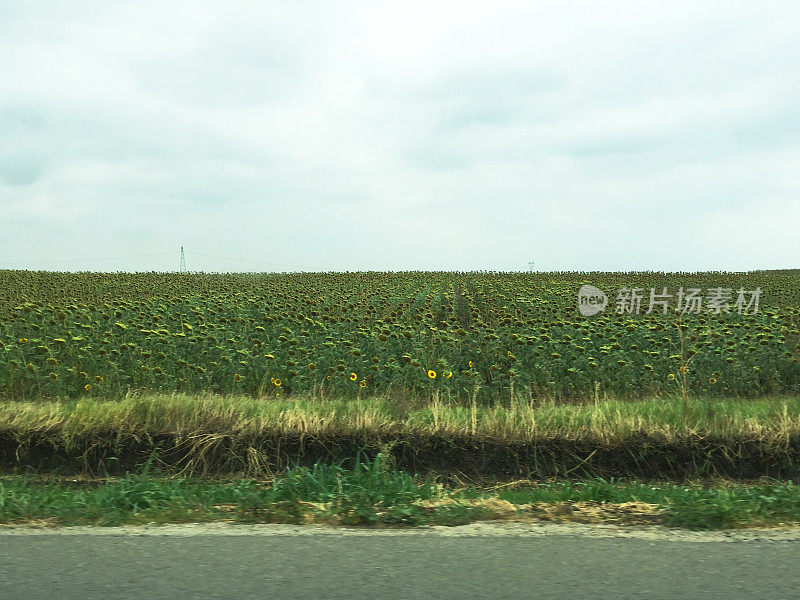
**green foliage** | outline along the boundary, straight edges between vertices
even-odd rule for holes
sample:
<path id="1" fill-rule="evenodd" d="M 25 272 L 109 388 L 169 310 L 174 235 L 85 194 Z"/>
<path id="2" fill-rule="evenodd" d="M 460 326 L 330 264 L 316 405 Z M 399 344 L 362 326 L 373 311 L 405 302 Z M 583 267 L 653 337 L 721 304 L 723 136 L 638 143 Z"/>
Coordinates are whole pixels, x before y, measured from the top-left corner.
<path id="1" fill-rule="evenodd" d="M 511 389 L 538 398 L 585 398 L 603 394 L 628 397 L 669 395 L 760 396 L 800 392 L 800 273 L 796 271 L 686 274 L 640 273 L 338 273 L 273 275 L 60 273 L 0 271 L 0 397 L 19 399 L 96 396 L 119 397 L 131 391 L 238 393 L 255 397 L 295 395 L 299 393 L 351 397 L 366 393 L 426 397 L 436 394 L 448 398 L 488 402 L 511 397 Z M 595 317 L 581 317 L 577 310 L 577 290 L 587 282 L 609 291 L 632 285 L 644 288 L 725 287 L 763 290 L 759 313 L 749 315 L 704 313 L 685 315 L 679 324 L 674 314 L 617 315 L 611 307 Z"/>
<path id="2" fill-rule="evenodd" d="M 577 502 L 606 502 L 613 503 L 640 502 L 658 505 L 664 512 L 664 524 L 693 529 L 715 529 L 800 522 L 800 486 L 790 482 L 771 485 L 740 485 L 732 483 L 704 488 L 696 484 L 684 484 L 630 481 L 598 478 L 584 481 L 543 483 L 521 489 L 500 491 L 496 493 L 499 498 L 515 504 Z M 475 489 L 466 489 L 455 495 L 460 498 L 476 498 L 486 493 Z"/>
<path id="3" fill-rule="evenodd" d="M 152 475 L 132 475 L 97 483 L 90 481 L 41 480 L 36 477 L 0 476 L 0 523 L 49 522 L 53 524 L 88 524 L 107 525 L 201 521 L 276 522 L 303 523 L 312 512 L 316 519 L 358 525 L 394 524 L 413 525 L 429 524 L 458 525 L 493 517 L 491 506 L 473 502 L 483 498 L 499 498 L 515 505 L 593 502 L 612 503 L 642 502 L 660 506 L 663 524 L 696 529 L 716 529 L 800 522 L 800 486 L 791 483 L 705 487 L 698 484 L 684 484 L 595 479 L 585 481 L 540 483 L 517 489 L 486 490 L 473 488 L 454 492 L 390 468 L 379 457 L 373 462 L 357 462 L 352 470 L 336 465 L 317 464 L 312 468 L 292 468 L 268 485 L 247 479 L 225 483 L 197 480 L 169 479 Z"/>
<path id="4" fill-rule="evenodd" d="M 42 483 L 30 478 L 0 477 L 0 522 L 22 522 L 37 519 L 47 519 L 66 524 L 92 523 L 103 525 L 157 521 L 216 520 L 227 516 L 246 522 L 267 521 L 302 522 L 306 503 L 318 503 L 322 512 L 347 524 L 401 523 L 412 524 L 422 523 L 423 511 L 412 503 L 433 498 L 441 493 L 439 486 L 387 466 L 380 453 L 374 461 L 356 459 L 352 469 L 318 463 L 313 468 L 293 467 L 268 485 L 246 480 L 225 484 L 205 482 L 195 479 L 170 479 L 143 474 L 129 474 L 119 480 L 107 480 L 99 485 L 56 482 Z"/>

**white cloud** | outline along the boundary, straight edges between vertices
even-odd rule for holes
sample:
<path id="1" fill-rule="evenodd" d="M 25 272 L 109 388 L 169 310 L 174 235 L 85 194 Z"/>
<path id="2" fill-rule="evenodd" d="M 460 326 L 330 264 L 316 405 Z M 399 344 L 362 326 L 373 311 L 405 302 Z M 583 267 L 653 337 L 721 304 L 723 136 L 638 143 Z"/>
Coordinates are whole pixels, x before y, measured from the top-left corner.
<path id="1" fill-rule="evenodd" d="M 129 3 L 3 4 L 0 16 L 0 223 L 13 234 L 0 240 L 0 260 L 7 266 L 39 266 L 37 261 L 157 253 L 184 244 L 188 250 L 315 269 L 523 269 L 529 260 L 553 269 L 729 269 L 797 267 L 798 246 L 790 222 L 797 217 L 800 104 L 800 11 L 795 4 L 616 2 L 402 3 Z M 77 268 L 175 268 L 172 256 L 68 265 Z M 194 269 L 249 270 L 258 265 L 196 256 Z"/>

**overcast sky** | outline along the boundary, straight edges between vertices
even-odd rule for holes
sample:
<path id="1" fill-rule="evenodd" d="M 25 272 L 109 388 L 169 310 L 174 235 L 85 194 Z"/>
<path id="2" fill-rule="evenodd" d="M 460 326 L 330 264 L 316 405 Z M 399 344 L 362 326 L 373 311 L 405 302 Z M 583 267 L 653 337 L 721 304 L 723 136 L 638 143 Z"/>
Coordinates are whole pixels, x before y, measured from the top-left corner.
<path id="1" fill-rule="evenodd" d="M 525 270 L 530 260 L 541 270 L 739 270 L 800 267 L 800 3 L 792 2 L 384 2 L 71 2 L 1 2 L 0 13 L 0 267 L 70 270 L 177 270 L 181 244 L 190 270 Z"/>

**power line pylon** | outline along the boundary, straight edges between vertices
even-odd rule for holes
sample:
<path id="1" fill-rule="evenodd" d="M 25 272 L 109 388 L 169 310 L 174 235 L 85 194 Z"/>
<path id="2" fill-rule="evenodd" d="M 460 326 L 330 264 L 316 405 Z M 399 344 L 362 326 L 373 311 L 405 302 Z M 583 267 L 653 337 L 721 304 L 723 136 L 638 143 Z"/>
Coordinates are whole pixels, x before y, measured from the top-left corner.
<path id="1" fill-rule="evenodd" d="M 182 273 L 188 273 L 185 260 L 184 249 L 182 245 L 181 248 L 180 259 L 179 272 Z"/>

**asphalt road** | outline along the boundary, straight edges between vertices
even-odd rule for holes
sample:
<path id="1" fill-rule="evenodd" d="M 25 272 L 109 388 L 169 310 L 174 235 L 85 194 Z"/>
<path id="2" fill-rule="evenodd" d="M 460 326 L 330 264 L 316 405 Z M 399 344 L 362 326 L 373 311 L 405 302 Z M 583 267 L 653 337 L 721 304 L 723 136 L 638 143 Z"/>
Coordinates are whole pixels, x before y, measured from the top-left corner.
<path id="1" fill-rule="evenodd" d="M 48 533 L 0 535 L 0 596 L 3 600 L 66 599 L 310 599 L 453 599 L 488 598 L 584 599 L 800 600 L 800 540 L 683 541 L 629 537 L 597 537 L 556 533 L 531 537 L 512 535 L 433 535 L 421 533 L 308 533 L 230 534 L 220 530 L 205 534 L 202 529 L 187 535 L 113 533 Z"/>

